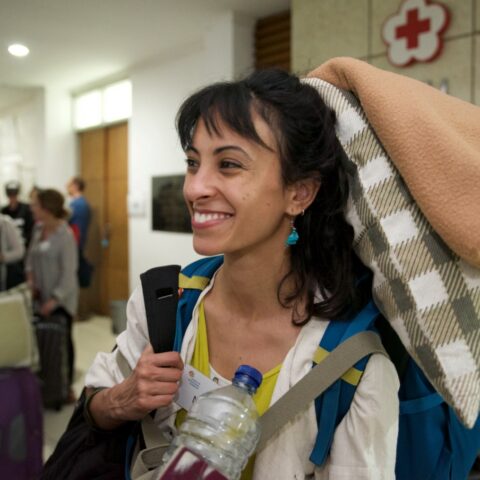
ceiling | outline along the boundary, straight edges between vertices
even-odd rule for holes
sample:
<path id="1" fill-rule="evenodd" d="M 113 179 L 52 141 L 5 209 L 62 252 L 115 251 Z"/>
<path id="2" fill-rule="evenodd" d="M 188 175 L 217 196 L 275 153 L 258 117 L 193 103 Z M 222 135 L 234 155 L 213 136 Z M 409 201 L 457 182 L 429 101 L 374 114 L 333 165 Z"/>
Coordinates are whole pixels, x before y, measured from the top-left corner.
<path id="1" fill-rule="evenodd" d="M 123 72 L 136 65 L 168 55 L 200 39 L 203 33 L 213 25 L 217 14 L 230 10 L 259 18 L 287 10 L 290 6 L 290 0 L 0 0 L 0 109 L 11 103 L 16 103 L 25 95 L 31 95 L 32 88 L 54 85 L 74 90 L 92 82 Z M 7 51 L 7 46 L 12 43 L 23 43 L 30 48 L 30 55 L 23 58 L 12 57 Z"/>

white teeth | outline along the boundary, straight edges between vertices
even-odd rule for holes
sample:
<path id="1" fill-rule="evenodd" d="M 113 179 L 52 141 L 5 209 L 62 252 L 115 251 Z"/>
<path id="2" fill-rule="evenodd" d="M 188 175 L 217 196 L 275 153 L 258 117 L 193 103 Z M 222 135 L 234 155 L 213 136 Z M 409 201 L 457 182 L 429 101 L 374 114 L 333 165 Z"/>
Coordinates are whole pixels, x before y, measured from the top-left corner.
<path id="1" fill-rule="evenodd" d="M 219 213 L 204 213 L 194 212 L 194 219 L 196 223 L 205 223 L 209 221 L 211 221 L 228 218 L 231 215 Z"/>

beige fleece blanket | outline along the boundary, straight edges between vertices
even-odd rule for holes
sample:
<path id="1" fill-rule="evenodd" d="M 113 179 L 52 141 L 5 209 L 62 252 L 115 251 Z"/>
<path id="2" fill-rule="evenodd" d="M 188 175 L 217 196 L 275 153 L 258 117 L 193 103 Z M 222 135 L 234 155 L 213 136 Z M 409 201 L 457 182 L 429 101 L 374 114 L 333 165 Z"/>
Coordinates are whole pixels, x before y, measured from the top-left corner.
<path id="1" fill-rule="evenodd" d="M 422 82 L 374 67 L 365 62 L 351 58 L 339 57 L 328 61 L 308 74 L 309 77 L 317 77 L 338 87 L 353 92 L 360 102 L 371 124 L 387 152 L 407 184 L 418 205 L 433 227 L 451 249 L 470 264 L 480 267 L 480 107 L 448 95 Z"/>

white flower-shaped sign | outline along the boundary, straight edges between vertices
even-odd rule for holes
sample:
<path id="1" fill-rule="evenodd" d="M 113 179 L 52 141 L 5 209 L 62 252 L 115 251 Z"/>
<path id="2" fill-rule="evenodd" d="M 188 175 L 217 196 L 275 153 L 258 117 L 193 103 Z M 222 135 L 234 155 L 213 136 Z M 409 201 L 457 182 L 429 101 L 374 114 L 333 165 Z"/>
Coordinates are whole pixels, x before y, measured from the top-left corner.
<path id="1" fill-rule="evenodd" d="M 430 62 L 439 55 L 443 46 L 443 41 L 442 37 L 449 24 L 450 16 L 448 9 L 442 4 L 425 0 L 405 0 L 397 13 L 387 19 L 383 26 L 382 35 L 384 41 L 388 47 L 388 58 L 393 65 L 403 67 L 415 62 Z"/>

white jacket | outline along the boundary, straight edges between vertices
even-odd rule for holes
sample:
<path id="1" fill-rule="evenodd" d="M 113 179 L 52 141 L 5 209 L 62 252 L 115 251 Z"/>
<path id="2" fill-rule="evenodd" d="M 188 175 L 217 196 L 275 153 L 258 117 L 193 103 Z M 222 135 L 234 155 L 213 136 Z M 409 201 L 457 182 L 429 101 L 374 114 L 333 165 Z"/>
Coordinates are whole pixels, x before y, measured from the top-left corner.
<path id="1" fill-rule="evenodd" d="M 0 291 L 6 289 L 6 270 L 5 265 L 14 262 L 21 260 L 24 256 L 25 250 L 24 244 L 20 232 L 11 218 L 6 215 L 0 214 L 0 253 L 3 258 L 0 262 Z"/>
<path id="2" fill-rule="evenodd" d="M 313 402 L 271 438 L 267 446 L 257 454 L 253 480 L 350 479 L 389 480 L 395 478 L 394 472 L 398 424 L 398 393 L 399 381 L 393 365 L 384 355 L 372 355 L 357 389 L 349 411 L 336 430 L 329 457 L 322 468 L 315 467 L 309 460 L 317 433 L 317 424 Z M 284 359 L 271 400 L 271 405 L 311 369 L 313 355 L 328 324 L 326 320 L 312 319 L 302 329 L 294 345 Z M 148 330 L 142 291 L 139 286 L 132 294 L 127 307 L 127 329 L 116 338 L 118 347 L 133 369 L 148 341 Z M 114 353 L 98 353 L 86 376 L 86 385 L 93 387 L 109 387 L 122 381 L 123 377 L 117 365 Z M 181 355 L 186 364 L 192 358 L 198 323 L 198 303 L 213 285 L 213 281 L 201 294 L 182 344 Z M 155 421 L 163 432 L 175 433 L 174 421 L 178 406 L 174 404 L 157 411 Z"/>

